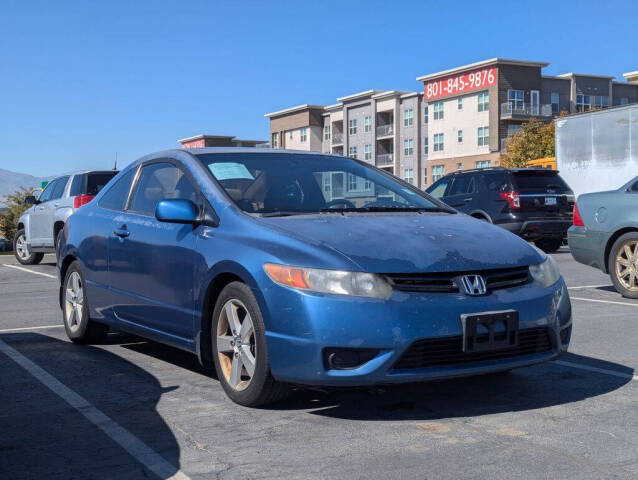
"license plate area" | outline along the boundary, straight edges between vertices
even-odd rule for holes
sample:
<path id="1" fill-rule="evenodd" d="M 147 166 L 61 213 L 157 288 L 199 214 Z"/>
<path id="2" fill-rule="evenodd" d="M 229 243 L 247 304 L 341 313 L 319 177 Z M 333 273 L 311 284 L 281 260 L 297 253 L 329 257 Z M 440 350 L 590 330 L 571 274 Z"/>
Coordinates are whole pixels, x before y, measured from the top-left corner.
<path id="1" fill-rule="evenodd" d="M 463 331 L 463 352 L 470 353 L 500 350 L 514 348 L 518 346 L 519 340 L 519 319 L 518 312 L 514 310 L 506 310 L 508 311 L 487 312 L 472 314 L 465 314 L 461 315 L 461 320 Z"/>
<path id="2" fill-rule="evenodd" d="M 553 206 L 557 205 L 557 198 L 555 197 L 545 197 L 545 205 L 549 206 Z"/>

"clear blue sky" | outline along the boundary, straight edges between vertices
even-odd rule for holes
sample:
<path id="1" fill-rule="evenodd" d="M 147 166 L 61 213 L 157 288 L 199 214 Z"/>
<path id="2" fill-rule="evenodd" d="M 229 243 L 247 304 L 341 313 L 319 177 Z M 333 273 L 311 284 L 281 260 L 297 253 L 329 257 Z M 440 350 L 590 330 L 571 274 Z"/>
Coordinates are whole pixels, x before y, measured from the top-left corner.
<path id="1" fill-rule="evenodd" d="M 74 169 L 111 167 L 117 150 L 122 165 L 146 153 L 178 146 L 176 139 L 200 133 L 231 134 L 246 138 L 268 139 L 268 123 L 263 113 L 303 103 L 331 104 L 339 96 L 372 88 L 416 90 L 422 88 L 414 79 L 420 75 L 496 56 L 551 62 L 545 73 L 556 74 L 569 71 L 616 75 L 638 69 L 636 30 L 637 3 L 624 1 L 434 1 L 235 1 L 42 1 L 2 0 L 0 6 L 0 167 L 41 176 Z"/>

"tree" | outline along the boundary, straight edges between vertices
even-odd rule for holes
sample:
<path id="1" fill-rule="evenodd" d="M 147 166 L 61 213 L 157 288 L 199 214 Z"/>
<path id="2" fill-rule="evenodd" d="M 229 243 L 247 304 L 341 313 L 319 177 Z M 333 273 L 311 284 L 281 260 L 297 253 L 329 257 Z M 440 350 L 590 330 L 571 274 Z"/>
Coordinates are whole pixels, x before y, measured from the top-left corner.
<path id="1" fill-rule="evenodd" d="M 12 194 L 6 195 L 4 197 L 4 203 L 6 204 L 7 208 L 6 212 L 0 216 L 0 235 L 4 236 L 8 241 L 12 241 L 15 235 L 19 218 L 26 209 L 30 206 L 26 202 L 26 197 L 33 194 L 33 189 L 20 188 L 19 190 Z"/>
<path id="2" fill-rule="evenodd" d="M 511 138 L 506 142 L 506 152 L 501 155 L 501 165 L 508 168 L 525 167 L 530 160 L 555 156 L 555 148 L 554 121 L 546 124 L 537 119 L 533 119 L 523 124 L 521 129 Z"/>

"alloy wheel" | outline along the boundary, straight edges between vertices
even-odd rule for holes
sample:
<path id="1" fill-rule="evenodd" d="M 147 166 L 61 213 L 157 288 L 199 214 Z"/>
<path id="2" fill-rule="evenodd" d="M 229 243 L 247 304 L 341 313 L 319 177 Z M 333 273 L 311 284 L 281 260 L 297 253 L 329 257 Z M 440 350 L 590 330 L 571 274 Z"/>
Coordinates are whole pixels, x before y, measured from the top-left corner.
<path id="1" fill-rule="evenodd" d="M 73 332 L 75 332 L 79 329 L 82 318 L 83 308 L 83 301 L 84 301 L 82 280 L 78 272 L 74 271 L 69 276 L 65 290 L 65 320 L 69 329 Z"/>
<path id="2" fill-rule="evenodd" d="M 256 366 L 256 345 L 253 321 L 245 305 L 239 299 L 230 299 L 225 304 L 221 311 L 217 326 L 217 350 L 222 371 L 226 381 L 234 390 L 241 391 L 248 387 L 254 375 Z"/>
<path id="3" fill-rule="evenodd" d="M 16 253 L 20 259 L 25 261 L 30 257 L 30 252 L 27 244 L 25 235 L 21 234 L 16 241 Z"/>
<path id="4" fill-rule="evenodd" d="M 632 292 L 638 292 L 638 241 L 634 240 L 629 240 L 618 251 L 615 261 L 615 270 L 616 276 L 621 285 Z"/>

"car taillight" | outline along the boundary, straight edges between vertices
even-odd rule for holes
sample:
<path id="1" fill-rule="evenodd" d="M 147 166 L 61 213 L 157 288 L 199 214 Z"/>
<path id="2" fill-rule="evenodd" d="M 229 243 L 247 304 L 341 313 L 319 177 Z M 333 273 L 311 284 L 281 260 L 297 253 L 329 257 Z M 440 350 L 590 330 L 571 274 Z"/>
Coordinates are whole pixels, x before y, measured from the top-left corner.
<path id="1" fill-rule="evenodd" d="M 78 208 L 90 202 L 94 197 L 94 195 L 79 195 L 74 197 L 74 208 Z"/>
<path id="2" fill-rule="evenodd" d="M 519 192 L 515 191 L 509 191 L 505 192 L 501 192 L 500 194 L 501 198 L 505 199 L 508 203 L 511 209 L 519 209 L 520 207 L 520 197 Z"/>
<path id="3" fill-rule="evenodd" d="M 584 223 L 580 214 L 576 203 L 574 204 L 573 215 L 573 225 L 575 226 L 579 226 L 584 227 Z"/>

